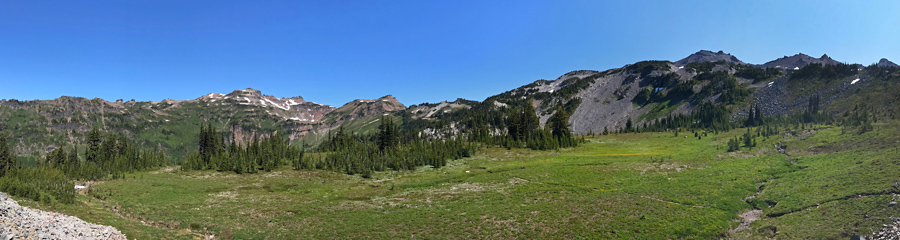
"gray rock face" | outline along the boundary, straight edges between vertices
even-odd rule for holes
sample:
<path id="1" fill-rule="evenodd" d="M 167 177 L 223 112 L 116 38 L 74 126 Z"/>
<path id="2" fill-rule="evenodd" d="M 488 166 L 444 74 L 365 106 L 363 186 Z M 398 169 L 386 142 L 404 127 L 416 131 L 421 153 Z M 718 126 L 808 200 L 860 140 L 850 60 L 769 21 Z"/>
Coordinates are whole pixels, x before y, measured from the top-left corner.
<path id="1" fill-rule="evenodd" d="M 127 239 L 125 235 L 112 227 L 88 223 L 78 218 L 57 213 L 42 211 L 20 206 L 16 201 L 10 198 L 4 193 L 0 192 L 0 239 L 17 239 L 21 238 L 28 239 Z"/>
<path id="2" fill-rule="evenodd" d="M 839 64 L 839 62 L 831 58 L 826 54 L 819 58 L 812 57 L 805 54 L 800 53 L 789 57 L 787 56 L 757 66 L 765 68 L 771 68 L 794 69 L 798 69 L 803 67 L 809 64 L 814 63 L 828 65 L 832 65 Z"/>
<path id="3" fill-rule="evenodd" d="M 885 58 L 883 58 L 875 65 L 883 67 L 900 67 L 900 65 L 898 65 L 892 62 Z"/>
<path id="4" fill-rule="evenodd" d="M 724 61 L 729 63 L 742 64 L 746 64 L 738 59 L 734 56 L 730 54 L 726 53 L 722 51 L 716 52 L 705 50 L 701 50 L 696 53 L 692 54 L 685 58 L 678 61 L 674 62 L 676 66 L 682 67 L 690 63 L 701 62 L 709 62 Z"/>

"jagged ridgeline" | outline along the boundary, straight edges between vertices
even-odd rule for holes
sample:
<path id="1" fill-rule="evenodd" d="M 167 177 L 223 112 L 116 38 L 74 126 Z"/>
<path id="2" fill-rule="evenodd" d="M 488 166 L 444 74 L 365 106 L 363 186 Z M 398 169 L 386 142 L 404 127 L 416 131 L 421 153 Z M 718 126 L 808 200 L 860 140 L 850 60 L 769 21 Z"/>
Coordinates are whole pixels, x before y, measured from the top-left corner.
<path id="1" fill-rule="evenodd" d="M 192 100 L 165 100 L 157 102 L 115 101 L 67 97 L 50 100 L 21 101 L 13 99 L 0 101 L 0 126 L 22 165 L 33 165 L 55 149 L 71 146 L 82 150 L 86 144 L 87 132 L 95 125 L 103 132 L 119 134 L 133 141 L 139 149 L 161 149 L 173 163 L 183 160 L 198 149 L 197 139 L 203 125 L 215 128 L 228 145 L 232 139 L 240 146 L 248 146 L 256 137 L 260 141 L 274 137 L 300 149 L 315 150 L 320 143 L 333 141 L 339 127 L 350 136 L 374 139 L 383 116 L 391 116 L 396 125 L 400 139 L 446 139 L 453 136 L 482 143 L 512 147 L 553 148 L 553 144 L 539 144 L 531 139 L 548 139 L 554 135 L 551 122 L 555 113 L 564 113 L 572 135 L 640 131 L 663 131 L 682 128 L 720 130 L 745 125 L 749 116 L 760 116 L 752 122 L 768 118 L 806 113 L 812 99 L 816 98 L 816 113 L 828 114 L 833 122 L 863 114 L 892 114 L 896 108 L 895 78 L 896 65 L 885 59 L 867 67 L 857 64 L 844 64 L 825 56 L 815 58 L 802 54 L 782 58 L 758 65 L 748 64 L 725 52 L 700 51 L 679 61 L 646 61 L 604 71 L 580 70 L 567 73 L 554 80 L 540 80 L 480 101 L 458 99 L 452 102 L 426 103 L 406 107 L 390 95 L 373 100 L 354 100 L 338 108 L 305 100 L 301 97 L 277 98 L 253 89 L 237 90 L 227 94 L 211 93 Z M 885 102 L 885 108 L 874 108 L 869 102 Z"/>

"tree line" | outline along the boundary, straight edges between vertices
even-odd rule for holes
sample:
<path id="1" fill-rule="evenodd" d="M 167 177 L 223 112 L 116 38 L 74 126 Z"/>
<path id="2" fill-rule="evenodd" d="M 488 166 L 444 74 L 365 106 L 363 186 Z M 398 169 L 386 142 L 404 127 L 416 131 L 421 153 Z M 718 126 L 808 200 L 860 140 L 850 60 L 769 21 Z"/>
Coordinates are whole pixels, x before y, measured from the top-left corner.
<path id="1" fill-rule="evenodd" d="M 142 150 L 131 140 L 120 134 L 104 133 L 95 127 L 88 134 L 83 155 L 79 153 L 77 144 L 73 144 L 69 147 L 59 147 L 49 152 L 32 167 L 23 167 L 17 161 L 17 157 L 10 148 L 5 137 L 0 137 L 0 191 L 16 196 L 24 197 L 47 203 L 55 202 L 74 203 L 74 187 L 73 180 L 91 180 L 125 178 L 126 173 L 167 165 L 168 160 L 164 153 L 157 147 L 151 150 Z"/>
<path id="2" fill-rule="evenodd" d="M 571 132 L 568 122 L 569 115 L 562 106 L 556 108 L 546 125 L 542 128 L 532 105 L 526 100 L 508 107 L 490 108 L 481 107 L 467 111 L 461 115 L 449 117 L 454 124 L 446 124 L 436 120 L 411 119 L 408 115 L 400 114 L 402 125 L 392 116 L 381 116 L 378 129 L 372 134 L 349 133 L 343 125 L 328 133 L 327 139 L 314 148 L 308 150 L 313 153 L 305 154 L 307 150 L 290 144 L 284 137 L 274 133 L 263 139 L 256 137 L 248 144 L 237 144 L 233 133 L 228 140 L 210 124 L 201 127 L 197 140 L 197 151 L 189 154 L 182 163 L 182 170 L 202 170 L 207 169 L 240 173 L 254 173 L 260 171 L 270 171 L 289 164 L 295 170 L 308 169 L 321 169 L 370 177 L 374 172 L 390 170 L 410 170 L 424 166 L 439 168 L 445 166 L 447 161 L 472 156 L 478 149 L 490 146 L 523 147 L 539 150 L 548 150 L 574 146 L 583 141 L 575 138 Z"/>
<path id="3" fill-rule="evenodd" d="M 255 173 L 260 170 L 271 171 L 287 164 L 293 164 L 301 160 L 304 155 L 304 149 L 296 146 L 290 146 L 289 142 L 276 133 L 271 134 L 267 137 L 262 138 L 258 135 L 254 135 L 253 139 L 247 144 L 237 144 L 234 133 L 230 134 L 230 139 L 226 145 L 225 135 L 218 132 L 216 128 L 210 123 L 205 126 L 201 126 L 197 144 L 197 151 L 191 152 L 182 162 L 180 167 L 184 170 L 205 170 L 232 171 L 239 174 L 246 173 Z"/>

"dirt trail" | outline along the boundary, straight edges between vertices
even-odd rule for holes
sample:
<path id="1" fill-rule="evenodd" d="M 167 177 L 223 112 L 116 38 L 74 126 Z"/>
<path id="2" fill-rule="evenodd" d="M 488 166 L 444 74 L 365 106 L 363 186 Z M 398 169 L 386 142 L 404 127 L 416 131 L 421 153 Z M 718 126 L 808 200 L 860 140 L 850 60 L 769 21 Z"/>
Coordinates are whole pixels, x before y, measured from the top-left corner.
<path id="1" fill-rule="evenodd" d="M 755 221 L 760 219 L 763 211 L 757 208 L 752 209 L 743 213 L 739 214 L 740 220 L 740 225 L 734 229 L 729 230 L 729 235 L 728 239 L 734 238 L 739 232 L 750 229 L 750 224 Z M 757 184 L 757 191 L 753 194 L 743 199 L 743 201 L 749 204 L 752 199 L 754 199 L 760 195 L 762 190 L 763 185 L 768 182 L 774 179 L 770 179 Z M 748 237 L 752 235 L 752 231 L 747 231 L 743 237 Z"/>

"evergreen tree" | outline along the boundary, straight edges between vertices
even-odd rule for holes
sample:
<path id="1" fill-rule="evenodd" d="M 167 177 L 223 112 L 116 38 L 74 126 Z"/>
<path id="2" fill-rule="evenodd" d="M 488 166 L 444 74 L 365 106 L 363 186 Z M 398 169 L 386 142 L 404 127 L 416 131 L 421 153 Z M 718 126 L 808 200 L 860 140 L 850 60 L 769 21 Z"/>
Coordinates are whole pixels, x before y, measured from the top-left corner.
<path id="1" fill-rule="evenodd" d="M 756 120 L 756 126 L 759 126 L 764 124 L 763 120 L 762 122 L 762 117 L 761 110 L 758 104 L 756 106 L 755 115 L 754 119 Z"/>
<path id="2" fill-rule="evenodd" d="M 205 164 L 206 165 L 208 165 L 209 161 L 209 149 L 207 148 L 209 144 L 208 141 L 209 139 L 206 127 L 202 124 L 201 123 L 200 130 L 198 140 L 198 149 L 199 155 L 201 159 Z"/>
<path id="3" fill-rule="evenodd" d="M 73 147 L 72 151 L 70 151 L 67 157 L 68 158 L 67 162 L 69 169 L 65 172 L 71 172 L 75 170 L 75 169 L 79 169 L 81 165 L 79 160 L 78 155 L 77 147 Z"/>
<path id="4" fill-rule="evenodd" d="M 507 121 L 508 135 L 518 142 L 527 142 L 529 138 L 531 138 L 540 125 L 540 121 L 537 117 L 536 112 L 532 105 L 530 99 L 526 99 L 522 104 L 523 106 L 515 110 L 508 116 Z"/>
<path id="5" fill-rule="evenodd" d="M 381 124 L 378 128 L 377 135 L 377 143 L 380 150 L 383 151 L 394 148 L 397 144 L 399 139 L 399 132 L 396 125 L 394 123 L 392 117 L 388 116 L 383 116 L 381 119 Z"/>
<path id="6" fill-rule="evenodd" d="M 118 147 L 116 142 L 116 138 L 111 134 L 107 134 L 105 138 L 100 145 L 99 160 L 99 164 L 106 169 L 111 169 L 116 162 L 114 162 L 118 156 Z"/>
<path id="7" fill-rule="evenodd" d="M 576 145 L 576 141 L 572 137 L 568 121 L 569 115 L 562 107 L 558 107 L 555 114 L 550 117 L 548 124 L 552 132 L 552 136 L 554 137 L 552 142 L 553 148 L 562 147 L 572 147 Z"/>
<path id="8" fill-rule="evenodd" d="M 632 132 L 633 130 L 633 124 L 631 118 L 627 118 L 626 125 L 624 130 L 626 131 L 624 132 Z"/>
<path id="9" fill-rule="evenodd" d="M 755 118 L 756 116 L 754 112 L 754 109 L 751 107 L 748 111 L 748 116 L 747 120 L 744 125 L 745 127 L 749 127 L 754 125 L 756 122 Z"/>
<path id="10" fill-rule="evenodd" d="M 10 149 L 7 143 L 7 138 L 0 136 L 0 177 L 4 176 L 14 171 L 17 167 L 16 158 Z"/>
<path id="11" fill-rule="evenodd" d="M 743 142 L 745 147 L 752 148 L 754 144 L 753 143 L 754 140 L 749 127 L 748 129 L 747 127 L 747 131 L 743 136 Z"/>
<path id="12" fill-rule="evenodd" d="M 102 136 L 97 126 L 94 126 L 88 134 L 87 143 L 87 147 L 85 155 L 87 162 L 100 163 L 100 145 L 102 140 Z"/>

